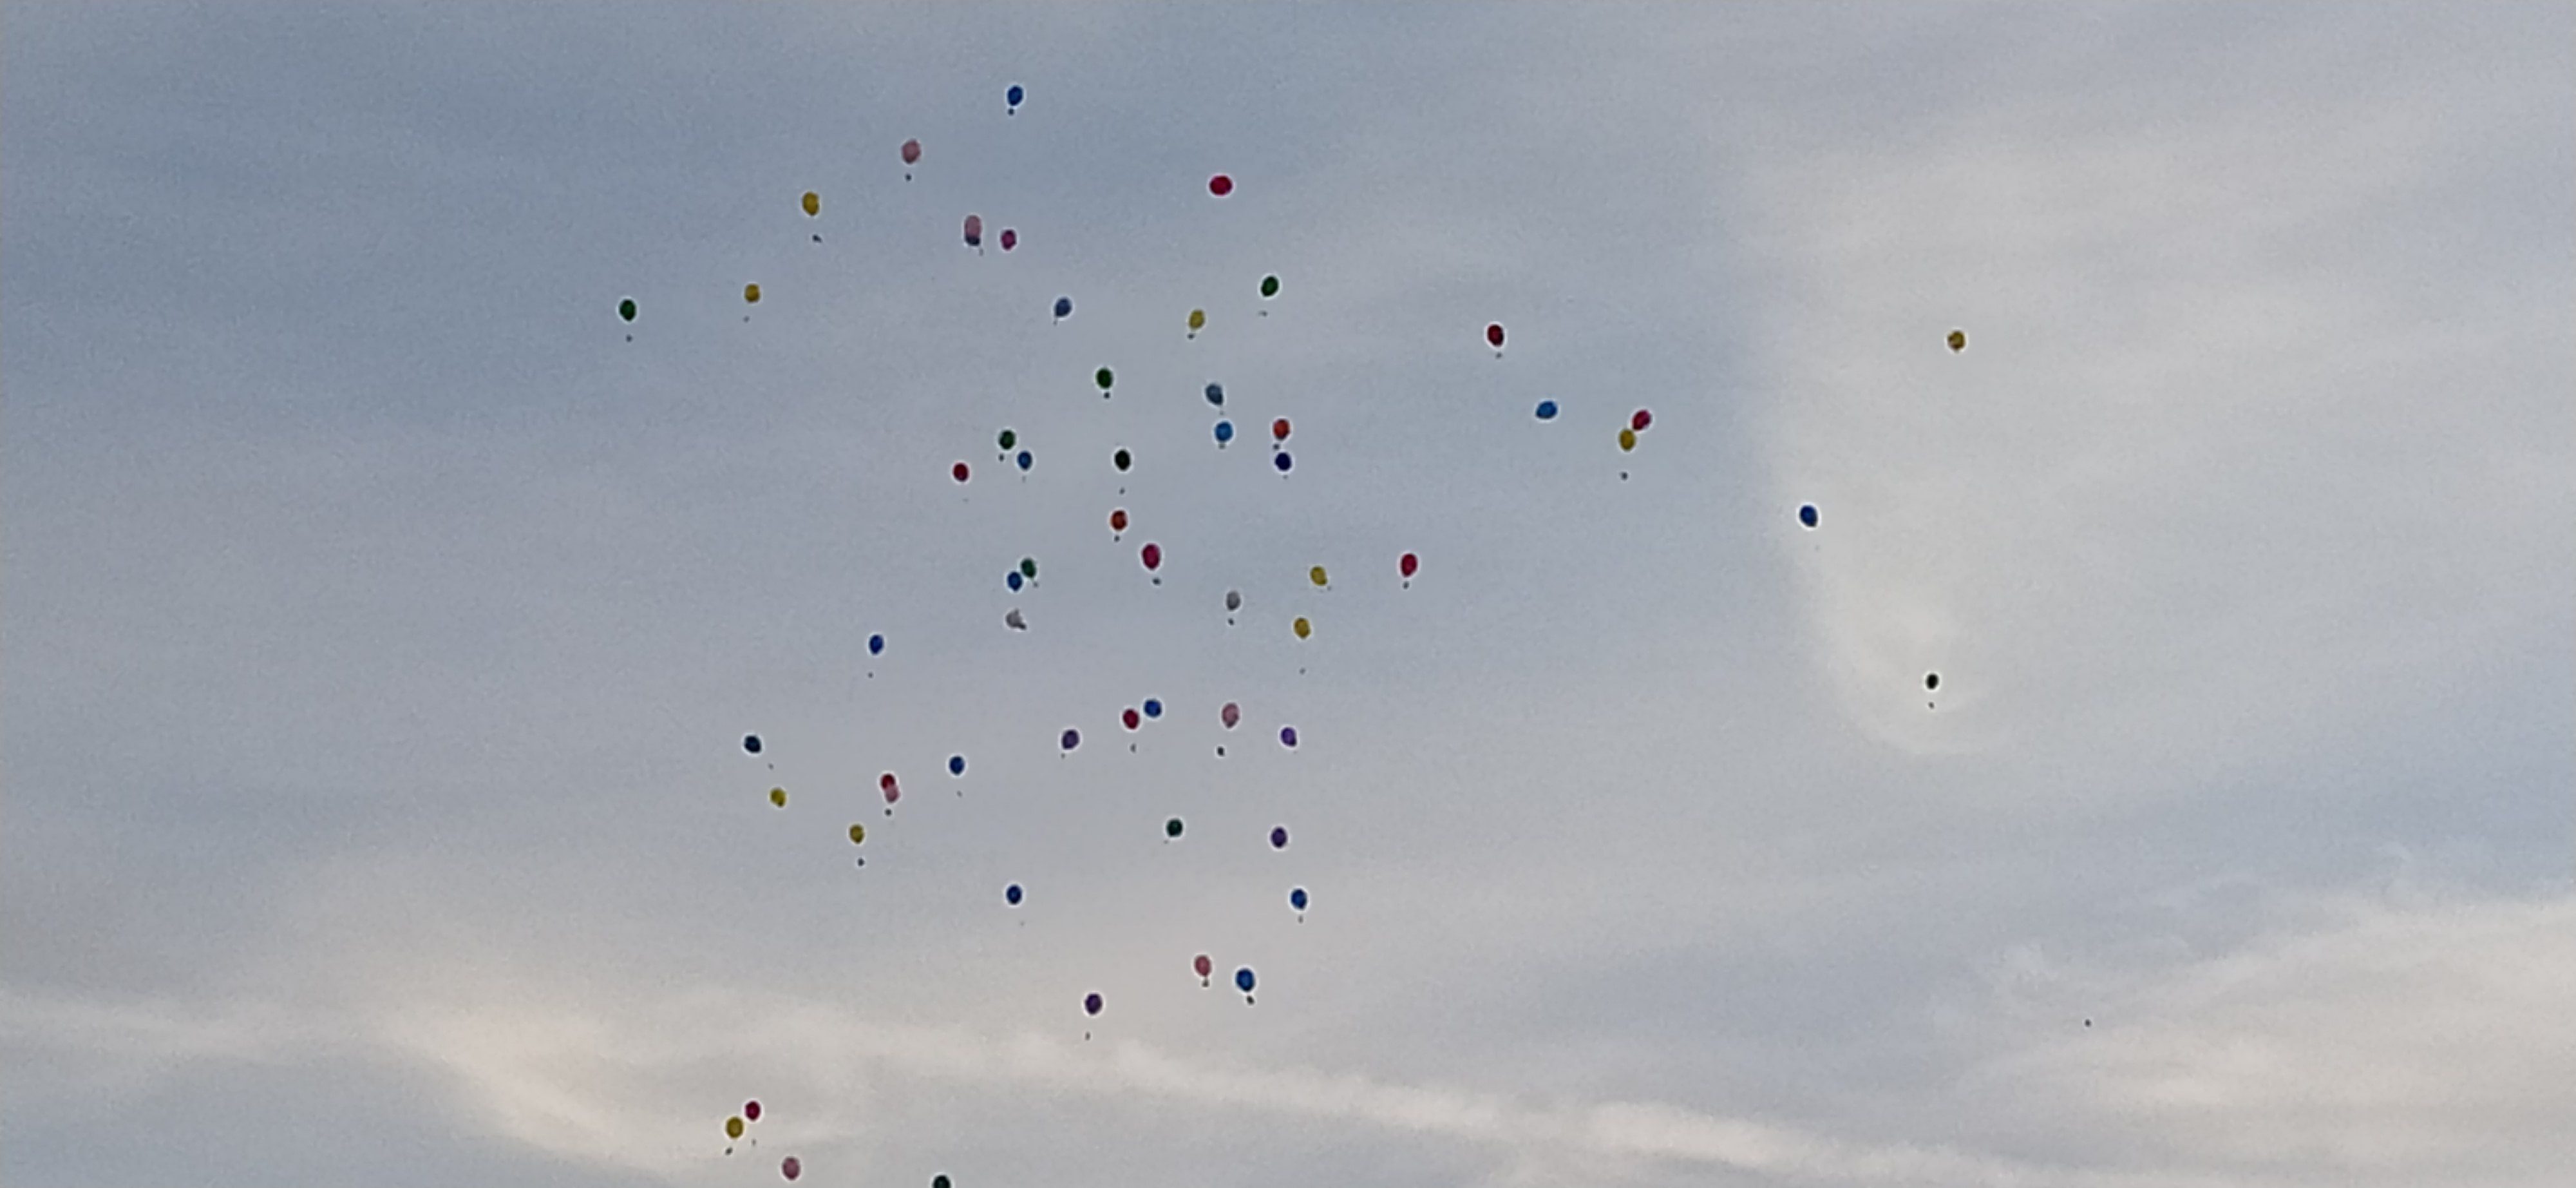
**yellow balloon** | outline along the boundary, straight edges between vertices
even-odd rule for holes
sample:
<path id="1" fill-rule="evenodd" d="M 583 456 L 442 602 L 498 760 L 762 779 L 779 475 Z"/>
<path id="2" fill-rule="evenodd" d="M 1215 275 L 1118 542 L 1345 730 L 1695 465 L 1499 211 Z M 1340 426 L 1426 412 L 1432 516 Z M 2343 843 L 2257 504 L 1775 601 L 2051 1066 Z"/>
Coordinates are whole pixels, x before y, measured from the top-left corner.
<path id="1" fill-rule="evenodd" d="M 756 283 L 746 284 L 744 291 L 744 298 L 747 303 L 755 304 L 759 302 L 761 298 L 760 286 Z"/>
<path id="2" fill-rule="evenodd" d="M 1326 586 L 1328 582 L 1328 575 L 1325 567 L 1319 565 L 1311 568 L 1310 573 L 1310 579 L 1313 585 L 1320 587 Z"/>
<path id="3" fill-rule="evenodd" d="M 1309 637 L 1311 633 L 1311 624 L 1307 618 L 1301 617 L 1294 620 L 1293 627 L 1294 634 L 1301 640 Z"/>
<path id="4" fill-rule="evenodd" d="M 863 844 L 866 837 L 866 830 L 863 824 L 853 823 L 849 829 L 849 836 L 852 844 Z"/>
<path id="5" fill-rule="evenodd" d="M 774 807 L 783 808 L 787 802 L 787 793 L 785 789 L 773 787 L 769 794 L 769 799 Z"/>
<path id="6" fill-rule="evenodd" d="M 728 1117 L 724 1128 L 728 1139 L 738 1139 L 742 1137 L 745 1127 L 743 1118 L 739 1116 Z"/>
<path id="7" fill-rule="evenodd" d="M 1203 329 L 1206 321 L 1206 316 L 1203 309 L 1194 309 L 1189 313 L 1187 321 L 1188 327 L 1193 332 Z"/>
<path id="8" fill-rule="evenodd" d="M 1963 330 L 1954 329 L 1947 335 L 1947 345 L 1955 352 L 1963 351 L 1967 343 L 1967 337 Z"/>
<path id="9" fill-rule="evenodd" d="M 1633 429 L 1622 428 L 1618 437 L 1619 445 L 1623 452 L 1633 450 L 1639 440 Z"/>
<path id="10" fill-rule="evenodd" d="M 802 196 L 802 207 L 805 213 L 810 217 L 819 215 L 819 195 L 809 191 Z"/>

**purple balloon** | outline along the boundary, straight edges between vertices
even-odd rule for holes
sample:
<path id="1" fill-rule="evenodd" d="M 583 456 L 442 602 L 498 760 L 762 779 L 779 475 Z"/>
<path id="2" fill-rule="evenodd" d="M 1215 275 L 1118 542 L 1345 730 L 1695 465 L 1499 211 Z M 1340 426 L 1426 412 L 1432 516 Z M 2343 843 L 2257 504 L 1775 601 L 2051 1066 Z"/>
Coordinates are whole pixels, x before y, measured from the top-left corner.
<path id="1" fill-rule="evenodd" d="M 1067 751 L 1073 750 L 1079 746 L 1081 739 L 1080 732 L 1076 729 L 1069 728 L 1063 731 L 1060 740 L 1060 746 L 1062 750 Z"/>
<path id="2" fill-rule="evenodd" d="M 1282 746 L 1293 749 L 1298 745 L 1298 732 L 1294 726 L 1283 726 L 1280 731 L 1279 736 Z"/>
<path id="3" fill-rule="evenodd" d="M 1289 834 L 1284 826 L 1277 826 L 1270 831 L 1269 840 L 1274 849 L 1283 849 L 1287 846 L 1289 839 Z"/>

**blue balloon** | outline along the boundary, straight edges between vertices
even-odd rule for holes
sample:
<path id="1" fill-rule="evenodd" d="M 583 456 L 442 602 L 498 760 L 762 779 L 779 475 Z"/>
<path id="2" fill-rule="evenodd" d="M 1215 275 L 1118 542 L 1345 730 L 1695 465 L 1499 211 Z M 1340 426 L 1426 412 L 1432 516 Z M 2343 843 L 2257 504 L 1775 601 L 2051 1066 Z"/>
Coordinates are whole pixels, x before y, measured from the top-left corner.
<path id="1" fill-rule="evenodd" d="M 1060 748 L 1064 751 L 1070 751 L 1079 747 L 1081 738 L 1080 733 L 1077 729 L 1069 728 L 1062 732 L 1060 739 Z"/>
<path id="2" fill-rule="evenodd" d="M 1274 467 L 1283 474 L 1289 473 L 1293 466 L 1293 460 L 1290 454 L 1284 450 L 1274 455 Z"/>
<path id="3" fill-rule="evenodd" d="M 1013 593 L 1022 590 L 1024 580 L 1020 572 L 1015 569 L 1006 573 L 1006 585 Z"/>
<path id="4" fill-rule="evenodd" d="M 1215 424 L 1213 431 L 1216 442 L 1221 446 L 1230 442 L 1234 436 L 1234 428 L 1229 420 L 1221 420 Z"/>
<path id="5" fill-rule="evenodd" d="M 1024 896 L 1023 888 L 1017 882 L 1007 886 L 1004 895 L 1007 904 L 1011 906 L 1017 906 L 1021 903 Z"/>
<path id="6" fill-rule="evenodd" d="M 1069 296 L 1059 296 L 1054 303 L 1053 310 L 1054 317 L 1059 321 L 1071 315 L 1074 307 L 1072 301 Z"/>
<path id="7" fill-rule="evenodd" d="M 1283 746 L 1293 750 L 1298 744 L 1299 736 L 1295 726 L 1283 726 L 1279 733 L 1279 739 Z"/>
<path id="8" fill-rule="evenodd" d="M 1293 909 L 1302 912 L 1308 907 L 1309 897 L 1305 888 L 1297 887 L 1292 889 L 1289 895 L 1289 902 Z"/>
<path id="9" fill-rule="evenodd" d="M 1163 705 L 1157 698 L 1148 698 L 1143 703 L 1142 709 L 1145 717 L 1151 719 L 1157 719 L 1161 716 Z"/>
<path id="10" fill-rule="evenodd" d="M 880 655 L 885 649 L 885 637 L 881 634 L 872 634 L 868 641 L 868 648 L 871 655 Z"/>
<path id="11" fill-rule="evenodd" d="M 1559 410 L 1556 402 L 1552 400 L 1542 400 L 1536 407 L 1535 414 L 1537 419 L 1544 421 L 1553 420 L 1557 415 Z"/>
<path id="12" fill-rule="evenodd" d="M 756 755 L 762 752 L 763 744 L 759 736 L 754 734 L 745 736 L 742 744 L 745 752 Z"/>
<path id="13" fill-rule="evenodd" d="M 1204 389 L 1205 398 L 1213 406 L 1222 407 L 1224 403 L 1224 391 L 1222 385 L 1216 382 L 1209 382 Z"/>
<path id="14" fill-rule="evenodd" d="M 1254 990 L 1256 979 L 1253 969 L 1247 966 L 1239 968 L 1236 972 L 1234 980 L 1239 990 L 1248 994 Z"/>
<path id="15" fill-rule="evenodd" d="M 1817 528 L 1819 521 L 1819 513 L 1817 508 L 1811 504 L 1801 506 L 1798 515 L 1799 519 L 1803 526 L 1809 529 Z"/>
<path id="16" fill-rule="evenodd" d="M 1022 450 L 1016 455 L 1015 464 L 1025 473 L 1033 467 L 1033 454 L 1027 450 Z"/>
<path id="17" fill-rule="evenodd" d="M 1009 107 L 1014 109 L 1023 102 L 1025 95 L 1023 87 L 1017 84 L 1012 84 L 1006 92 L 1006 103 Z"/>
<path id="18" fill-rule="evenodd" d="M 951 755 L 948 764 L 948 769 L 953 776 L 962 776 L 966 768 L 966 758 L 962 755 Z"/>

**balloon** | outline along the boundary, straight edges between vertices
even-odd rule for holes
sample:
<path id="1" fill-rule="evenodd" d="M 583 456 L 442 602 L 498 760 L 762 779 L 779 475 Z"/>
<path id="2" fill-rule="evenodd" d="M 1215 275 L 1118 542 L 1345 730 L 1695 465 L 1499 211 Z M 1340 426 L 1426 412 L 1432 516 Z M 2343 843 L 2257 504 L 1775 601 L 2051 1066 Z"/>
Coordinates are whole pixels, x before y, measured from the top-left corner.
<path id="1" fill-rule="evenodd" d="M 1015 607 L 1007 612 L 1005 618 L 1006 626 L 1014 630 L 1026 630 L 1026 624 L 1022 611 Z"/>
<path id="2" fill-rule="evenodd" d="M 1400 576 L 1408 581 L 1417 574 L 1419 566 L 1418 556 L 1410 551 L 1401 556 L 1399 563 Z"/>
<path id="3" fill-rule="evenodd" d="M 953 777 L 962 777 L 967 767 L 967 761 L 962 754 L 950 756 L 948 763 L 948 769 Z"/>
<path id="4" fill-rule="evenodd" d="M 1027 450 L 1021 450 L 1014 458 L 1016 466 L 1025 473 L 1033 467 L 1033 454 Z"/>
<path id="5" fill-rule="evenodd" d="M 1535 413 L 1536 418 L 1542 421 L 1552 421 L 1558 414 L 1558 405 L 1553 399 L 1543 400 L 1536 406 Z"/>
<path id="6" fill-rule="evenodd" d="M 744 298 L 747 304 L 757 304 L 761 298 L 760 286 L 756 283 L 749 283 L 744 287 Z"/>
<path id="7" fill-rule="evenodd" d="M 1113 466 L 1122 473 L 1130 469 L 1132 462 L 1132 456 L 1128 450 L 1120 448 L 1113 455 Z"/>
<path id="8" fill-rule="evenodd" d="M 1123 533 L 1129 525 L 1130 520 L 1127 512 L 1123 509 L 1113 509 L 1109 517 L 1109 523 L 1114 533 Z"/>
<path id="9" fill-rule="evenodd" d="M 1017 437 L 1014 430 L 1007 428 L 1001 430 L 997 438 L 999 448 L 1006 452 L 1014 448 L 1017 443 Z"/>
<path id="10" fill-rule="evenodd" d="M 724 1126 L 725 1133 L 729 1139 L 740 1139 L 744 1132 L 744 1119 L 739 1116 L 734 1116 L 727 1119 Z"/>
<path id="11" fill-rule="evenodd" d="M 1504 345 L 1506 336 L 1503 326 L 1499 323 L 1492 323 L 1485 329 L 1485 337 L 1490 346 L 1499 351 Z"/>
<path id="12" fill-rule="evenodd" d="M 1311 625 L 1308 619 L 1301 617 L 1297 617 L 1292 625 L 1292 630 L 1298 639 L 1307 639 L 1311 633 Z"/>
<path id="13" fill-rule="evenodd" d="M 849 828 L 849 838 L 854 845 L 863 844 L 866 836 L 866 830 L 863 824 L 854 823 Z"/>
<path id="14" fill-rule="evenodd" d="M 1624 452 L 1633 450 L 1638 440 L 1635 430 L 1624 427 L 1620 431 L 1618 438 L 1620 449 Z"/>
<path id="15" fill-rule="evenodd" d="M 1248 994 L 1255 988 L 1256 978 L 1254 971 L 1249 966 L 1239 968 L 1236 972 L 1234 980 L 1239 990 Z"/>
<path id="16" fill-rule="evenodd" d="M 1164 826 L 1167 839 L 1176 839 L 1182 836 L 1185 828 L 1184 823 L 1180 817 L 1174 817 L 1168 819 Z"/>
<path id="17" fill-rule="evenodd" d="M 1927 691 L 1937 690 L 1940 680 L 1938 672 L 1926 673 L 1924 684 Z"/>
<path id="18" fill-rule="evenodd" d="M 1279 293 L 1281 286 L 1279 277 L 1274 274 L 1265 276 L 1260 285 L 1260 295 L 1266 299 L 1274 298 Z"/>
<path id="19" fill-rule="evenodd" d="M 891 793 L 895 792 L 898 786 L 898 780 L 895 774 L 889 771 L 881 774 L 879 785 L 884 792 Z"/>
<path id="20" fill-rule="evenodd" d="M 1967 343 L 1967 337 L 1963 330 L 1953 329 L 1947 336 L 1947 345 L 1955 353 L 1963 351 Z"/>
<path id="21" fill-rule="evenodd" d="M 1812 504 L 1801 505 L 1798 514 L 1799 521 L 1806 528 L 1812 530 L 1818 526 L 1820 517 L 1817 507 Z"/>
<path id="22" fill-rule="evenodd" d="M 1269 835 L 1269 842 L 1275 850 L 1283 850 L 1287 847 L 1289 840 L 1289 831 L 1283 826 L 1274 826 Z"/>
<path id="23" fill-rule="evenodd" d="M 1234 188 L 1234 184 L 1230 176 L 1221 173 L 1212 176 L 1208 183 L 1209 192 L 1214 196 L 1222 198 L 1230 194 Z"/>
<path id="24" fill-rule="evenodd" d="M 1002 250 L 1006 252 L 1012 251 L 1016 246 L 1018 239 L 1015 229 L 1006 228 L 1000 233 L 999 244 Z"/>
<path id="25" fill-rule="evenodd" d="M 1150 572 L 1158 570 L 1162 560 L 1162 551 L 1158 544 L 1149 542 L 1142 547 L 1140 554 L 1144 568 Z"/>
<path id="26" fill-rule="evenodd" d="M 618 308 L 619 315 L 623 321 L 630 323 L 636 319 L 638 308 L 636 302 L 631 298 L 625 298 L 620 301 Z"/>
<path id="27" fill-rule="evenodd" d="M 1328 584 L 1328 574 L 1325 567 L 1318 565 L 1310 568 L 1310 583 L 1319 588 L 1324 587 Z"/>
<path id="28" fill-rule="evenodd" d="M 1307 907 L 1309 903 L 1309 895 L 1304 887 L 1294 887 L 1289 894 L 1288 900 L 1293 909 L 1302 913 Z"/>
<path id="29" fill-rule="evenodd" d="M 819 216 L 819 197 L 815 192 L 807 191 L 802 198 L 802 208 L 809 217 Z"/>
<path id="30" fill-rule="evenodd" d="M 950 1178 L 945 1174 L 939 1174 L 934 1176 L 931 1182 L 931 1188 L 952 1188 Z"/>
<path id="31" fill-rule="evenodd" d="M 1030 557 L 1023 557 L 1019 563 L 1017 570 L 1025 579 L 1034 580 L 1038 575 L 1037 563 Z"/>
<path id="32" fill-rule="evenodd" d="M 1204 328 L 1206 321 L 1205 309 L 1193 309 L 1189 312 L 1186 321 L 1187 326 L 1192 335 Z"/>
<path id="33" fill-rule="evenodd" d="M 892 806 L 898 802 L 901 796 L 901 790 L 898 784 L 885 787 L 882 794 L 884 801 L 888 807 L 890 816 Z"/>
<path id="34" fill-rule="evenodd" d="M 1006 573 L 1006 585 L 1013 593 L 1021 590 L 1024 583 L 1024 577 L 1015 569 Z"/>
<path id="35" fill-rule="evenodd" d="M 1137 709 L 1130 707 L 1122 711 L 1121 720 L 1124 727 L 1131 732 L 1139 728 L 1142 719 Z"/>
<path id="36" fill-rule="evenodd" d="M 1298 732 L 1294 726 L 1283 726 L 1279 733 L 1279 739 L 1284 748 L 1295 749 L 1298 744 Z"/>
<path id="37" fill-rule="evenodd" d="M 885 638 L 881 633 L 871 635 L 868 641 L 868 648 L 871 655 L 879 655 L 884 651 L 886 644 Z"/>
<path id="38" fill-rule="evenodd" d="M 1060 735 L 1060 750 L 1068 752 L 1079 747 L 1081 739 L 1078 729 L 1068 728 Z"/>
<path id="39" fill-rule="evenodd" d="M 1209 955 L 1203 953 L 1195 956 L 1192 963 L 1192 968 L 1195 973 L 1202 978 L 1203 985 L 1207 984 L 1207 980 L 1212 973 L 1212 961 Z"/>
<path id="40" fill-rule="evenodd" d="M 964 243 L 970 247 L 980 247 L 983 229 L 983 222 L 979 215 L 971 214 L 965 217 L 963 228 Z"/>
<path id="41" fill-rule="evenodd" d="M 1060 296 L 1056 300 L 1053 307 L 1053 317 L 1059 322 L 1073 313 L 1073 303 L 1069 296 Z"/>
<path id="42" fill-rule="evenodd" d="M 1291 435 L 1292 429 L 1290 421 L 1285 417 L 1274 419 L 1271 428 L 1274 441 L 1283 442 Z"/>
<path id="43" fill-rule="evenodd" d="M 1292 455 L 1284 450 L 1275 454 L 1273 460 L 1274 468 L 1284 475 L 1292 470 L 1294 464 Z"/>
<path id="44" fill-rule="evenodd" d="M 1148 697 L 1144 702 L 1142 708 L 1145 717 L 1149 719 L 1159 719 L 1163 710 L 1163 705 L 1159 698 Z"/>
<path id="45" fill-rule="evenodd" d="M 1239 723 L 1241 715 L 1239 705 L 1233 702 L 1228 702 L 1222 707 L 1220 715 L 1223 726 L 1229 730 L 1235 729 Z"/>
<path id="46" fill-rule="evenodd" d="M 1020 905 L 1024 897 L 1024 892 L 1021 884 L 1013 883 L 1007 886 L 1004 893 L 1004 897 L 1007 905 L 1016 907 Z"/>
<path id="47" fill-rule="evenodd" d="M 1015 83 L 1006 90 L 1006 105 L 1012 114 L 1015 114 L 1016 109 L 1023 101 L 1025 94 L 1023 87 Z"/>
<path id="48" fill-rule="evenodd" d="M 1225 396 L 1222 384 L 1212 381 L 1205 386 L 1204 393 L 1206 400 L 1213 406 L 1223 408 Z"/>
<path id="49" fill-rule="evenodd" d="M 763 743 L 759 736 L 755 734 L 745 735 L 742 743 L 743 749 L 750 754 L 760 754 L 763 748 Z"/>
<path id="50" fill-rule="evenodd" d="M 1653 419 L 1650 410 L 1641 408 L 1634 412 L 1630 420 L 1630 428 L 1634 431 L 1641 433 L 1647 430 L 1651 426 Z"/>
<path id="51" fill-rule="evenodd" d="M 1083 1001 L 1083 1007 L 1087 1016 L 1097 1016 L 1102 1010 L 1104 1006 L 1104 1000 L 1098 992 L 1092 992 L 1087 994 Z"/>
<path id="52" fill-rule="evenodd" d="M 922 155 L 922 147 L 920 141 L 916 139 L 908 139 L 901 147 L 901 160 L 908 166 L 916 164 Z"/>
<path id="53" fill-rule="evenodd" d="M 1230 589 L 1225 596 L 1224 604 L 1227 611 L 1232 612 L 1239 611 L 1243 604 L 1243 598 L 1239 590 Z"/>
<path id="54" fill-rule="evenodd" d="M 1111 389 L 1114 381 L 1113 371 L 1107 367 L 1102 367 L 1095 374 L 1096 385 L 1105 392 Z"/>
<path id="55" fill-rule="evenodd" d="M 969 464 L 961 460 L 953 464 L 951 473 L 955 482 L 962 484 L 968 482 L 971 476 Z"/>
<path id="56" fill-rule="evenodd" d="M 801 1162 L 796 1156 L 788 1156 L 781 1162 L 781 1173 L 786 1180 L 793 1181 L 799 1178 L 802 1168 Z"/>
<path id="57" fill-rule="evenodd" d="M 743 1110 L 743 1114 L 750 1122 L 756 1122 L 760 1119 L 762 1112 L 762 1105 L 756 1100 L 746 1101 Z"/>
<path id="58" fill-rule="evenodd" d="M 782 788 L 774 787 L 769 794 L 769 798 L 774 807 L 785 808 L 787 801 L 787 792 Z"/>
<path id="59" fill-rule="evenodd" d="M 1234 428 L 1230 421 L 1222 419 L 1215 424 L 1213 431 L 1216 442 L 1222 448 L 1234 438 Z"/>

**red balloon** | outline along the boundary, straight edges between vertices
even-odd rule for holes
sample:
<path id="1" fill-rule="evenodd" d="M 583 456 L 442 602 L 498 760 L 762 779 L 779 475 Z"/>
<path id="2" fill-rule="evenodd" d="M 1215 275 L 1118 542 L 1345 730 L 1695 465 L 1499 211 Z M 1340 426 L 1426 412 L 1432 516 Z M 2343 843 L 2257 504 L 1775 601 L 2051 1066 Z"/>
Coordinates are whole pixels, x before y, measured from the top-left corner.
<path id="1" fill-rule="evenodd" d="M 1291 430 L 1290 421 L 1286 418 L 1277 418 L 1272 424 L 1272 433 L 1275 441 L 1284 441 L 1290 436 Z"/>
<path id="2" fill-rule="evenodd" d="M 901 158 L 905 165 L 912 165 L 917 163 L 921 156 L 922 150 L 920 142 L 916 139 L 908 139 L 901 147 Z"/>
<path id="3" fill-rule="evenodd" d="M 1127 512 L 1123 509 L 1114 509 L 1109 518 L 1109 523 L 1114 532 L 1122 532 L 1128 527 L 1129 519 Z"/>
<path id="4" fill-rule="evenodd" d="M 1141 723 L 1141 718 L 1137 709 L 1130 707 L 1123 711 L 1121 718 L 1122 723 L 1127 730 L 1132 731 L 1137 730 Z"/>
<path id="5" fill-rule="evenodd" d="M 1162 551 L 1158 544 L 1149 542 L 1142 547 L 1141 552 L 1142 563 L 1148 571 L 1158 570 L 1162 559 Z"/>
<path id="6" fill-rule="evenodd" d="M 1653 416 L 1649 410 L 1641 408 L 1632 414 L 1630 425 L 1632 431 L 1643 432 L 1652 424 Z"/>
<path id="7" fill-rule="evenodd" d="M 891 772 L 886 772 L 881 775 L 879 783 L 881 790 L 890 794 L 894 793 L 898 786 L 897 776 Z"/>
<path id="8" fill-rule="evenodd" d="M 1489 344 L 1498 350 L 1505 344 L 1505 331 L 1500 323 L 1492 323 L 1486 329 L 1486 338 Z"/>
<path id="9" fill-rule="evenodd" d="M 1008 252 L 1015 248 L 1018 238 L 1015 229 L 1005 228 L 1001 233 L 999 239 L 999 245 L 1003 251 Z"/>
<path id="10" fill-rule="evenodd" d="M 1208 954 L 1199 954 L 1193 960 L 1193 970 L 1204 979 L 1210 976 L 1212 972 L 1212 960 Z"/>
<path id="11" fill-rule="evenodd" d="M 969 481 L 971 472 L 968 464 L 963 461 L 958 461 L 952 467 L 952 476 L 955 481 L 962 484 Z"/>
<path id="12" fill-rule="evenodd" d="M 1230 176 L 1220 173 L 1211 177 L 1208 184 L 1209 192 L 1214 196 L 1222 198 L 1230 194 L 1234 188 L 1234 184 Z"/>
<path id="13" fill-rule="evenodd" d="M 1419 561 L 1416 554 L 1407 551 L 1400 559 L 1399 567 L 1401 576 L 1408 579 L 1416 575 L 1419 565 Z"/>
<path id="14" fill-rule="evenodd" d="M 793 1181 L 800 1177 L 802 1169 L 801 1161 L 796 1156 L 789 1156 L 782 1161 L 781 1168 L 782 1174 L 786 1180 Z"/>
<path id="15" fill-rule="evenodd" d="M 742 1111 L 747 1120 L 757 1122 L 760 1118 L 762 1111 L 761 1104 L 756 1100 L 746 1101 Z"/>

